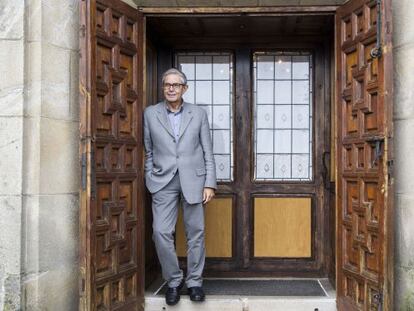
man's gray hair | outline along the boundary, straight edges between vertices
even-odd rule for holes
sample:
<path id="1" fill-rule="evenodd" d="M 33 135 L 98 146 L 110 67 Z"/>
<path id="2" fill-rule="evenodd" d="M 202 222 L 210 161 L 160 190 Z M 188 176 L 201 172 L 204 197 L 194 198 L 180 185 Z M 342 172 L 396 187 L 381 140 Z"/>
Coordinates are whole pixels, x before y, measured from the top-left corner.
<path id="1" fill-rule="evenodd" d="M 166 77 L 167 76 L 173 74 L 180 76 L 181 80 L 182 80 L 182 84 L 186 85 L 187 83 L 187 79 L 184 73 L 181 71 L 175 68 L 171 68 L 169 69 L 163 73 L 162 78 L 162 83 L 163 85 Z"/>

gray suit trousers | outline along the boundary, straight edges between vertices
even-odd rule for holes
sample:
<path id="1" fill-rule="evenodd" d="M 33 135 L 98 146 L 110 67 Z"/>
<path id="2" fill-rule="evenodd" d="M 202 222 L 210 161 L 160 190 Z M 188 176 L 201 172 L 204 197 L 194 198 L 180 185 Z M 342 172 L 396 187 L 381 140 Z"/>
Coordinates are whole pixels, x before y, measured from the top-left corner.
<path id="1" fill-rule="evenodd" d="M 187 270 L 186 283 L 187 287 L 202 286 L 202 276 L 205 260 L 204 219 L 204 208 L 202 203 L 190 204 L 186 201 L 182 193 L 178 171 L 171 181 L 163 188 L 152 195 L 153 227 L 153 238 L 158 256 L 161 265 L 163 278 L 168 282 L 168 286 L 175 287 L 179 285 L 183 277 L 183 272 L 179 267 L 174 242 L 174 235 L 178 212 L 178 204 L 181 197 L 187 244 Z"/>

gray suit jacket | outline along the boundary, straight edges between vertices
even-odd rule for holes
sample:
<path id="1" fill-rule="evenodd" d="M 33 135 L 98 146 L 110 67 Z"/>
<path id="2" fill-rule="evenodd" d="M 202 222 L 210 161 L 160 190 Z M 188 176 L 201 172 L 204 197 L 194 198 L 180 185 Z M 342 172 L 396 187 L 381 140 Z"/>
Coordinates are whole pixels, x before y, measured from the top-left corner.
<path id="1" fill-rule="evenodd" d="M 187 202 L 191 204 L 202 202 L 203 187 L 217 188 L 216 179 L 215 162 L 213 156 L 208 119 L 205 110 L 195 105 L 184 102 L 180 126 L 180 135 L 177 144 L 170 124 L 164 101 L 155 105 L 147 107 L 144 112 L 144 141 L 146 153 L 145 162 L 145 177 L 147 187 L 151 193 L 155 193 L 168 184 L 178 170 L 183 194 Z"/>

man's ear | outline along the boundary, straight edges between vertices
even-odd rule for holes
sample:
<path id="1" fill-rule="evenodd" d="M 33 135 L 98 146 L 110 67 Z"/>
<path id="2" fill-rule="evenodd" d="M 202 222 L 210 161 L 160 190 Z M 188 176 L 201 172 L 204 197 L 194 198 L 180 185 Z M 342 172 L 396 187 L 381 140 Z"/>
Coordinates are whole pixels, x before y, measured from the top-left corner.
<path id="1" fill-rule="evenodd" d="M 188 89 L 188 85 L 184 85 L 183 88 L 182 94 L 184 94 Z"/>

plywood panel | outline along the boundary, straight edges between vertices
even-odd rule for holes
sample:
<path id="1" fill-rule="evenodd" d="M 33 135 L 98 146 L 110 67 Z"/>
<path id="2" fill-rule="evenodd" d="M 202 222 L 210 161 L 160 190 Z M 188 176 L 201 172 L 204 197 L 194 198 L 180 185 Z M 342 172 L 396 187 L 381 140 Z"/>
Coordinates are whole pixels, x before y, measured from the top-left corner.
<path id="1" fill-rule="evenodd" d="M 216 198 L 205 207 L 205 229 L 206 257 L 232 257 L 232 198 Z M 177 255 L 181 257 L 186 257 L 186 243 L 184 227 L 182 215 L 182 211 L 180 208 L 176 231 L 176 241 Z"/>
<path id="2" fill-rule="evenodd" d="M 311 198 L 254 198 L 254 257 L 311 257 Z"/>

